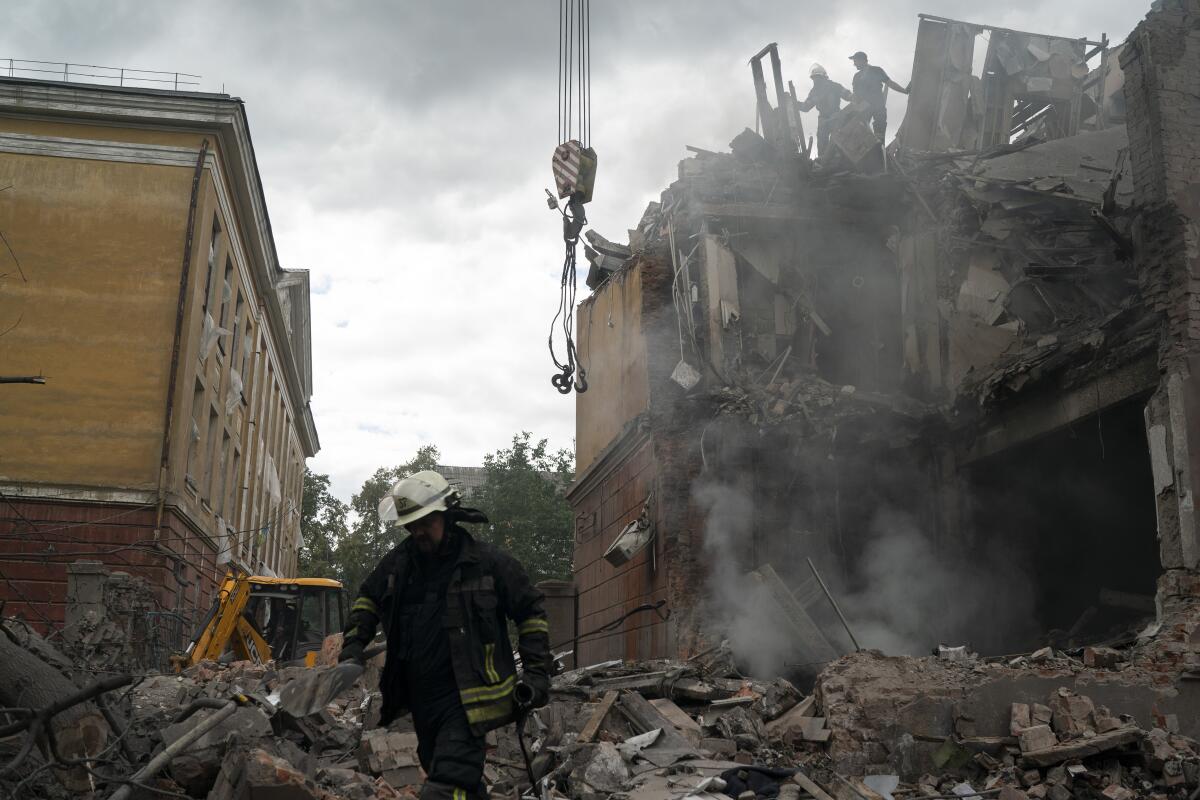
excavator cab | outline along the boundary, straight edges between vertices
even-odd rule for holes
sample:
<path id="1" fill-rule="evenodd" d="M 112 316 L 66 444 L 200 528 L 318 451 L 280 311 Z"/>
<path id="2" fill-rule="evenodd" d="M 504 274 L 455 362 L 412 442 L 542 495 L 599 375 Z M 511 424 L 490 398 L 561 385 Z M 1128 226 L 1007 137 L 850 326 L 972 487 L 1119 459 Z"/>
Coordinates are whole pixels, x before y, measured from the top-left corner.
<path id="1" fill-rule="evenodd" d="M 277 578 L 228 574 L 223 582 L 211 609 L 201 623 L 184 653 L 171 658 L 178 670 L 205 660 L 249 660 L 260 664 L 273 659 L 280 665 L 301 663 L 312 667 L 327 635 L 342 631 L 346 617 L 346 600 L 340 581 L 319 578 Z"/>

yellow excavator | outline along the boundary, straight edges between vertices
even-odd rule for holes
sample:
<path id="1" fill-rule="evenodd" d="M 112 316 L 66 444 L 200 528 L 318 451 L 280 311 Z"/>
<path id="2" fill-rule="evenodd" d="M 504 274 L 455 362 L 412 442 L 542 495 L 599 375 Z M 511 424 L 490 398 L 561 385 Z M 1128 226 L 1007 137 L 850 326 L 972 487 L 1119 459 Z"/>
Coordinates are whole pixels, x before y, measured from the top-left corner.
<path id="1" fill-rule="evenodd" d="M 176 672 L 205 660 L 248 660 L 261 664 L 273 659 L 280 665 L 302 664 L 313 667 L 326 636 L 342 631 L 346 615 L 346 602 L 342 584 L 336 580 L 320 578 L 280 578 L 228 573 L 223 581 L 212 606 L 200 624 L 184 653 L 170 656 Z"/>

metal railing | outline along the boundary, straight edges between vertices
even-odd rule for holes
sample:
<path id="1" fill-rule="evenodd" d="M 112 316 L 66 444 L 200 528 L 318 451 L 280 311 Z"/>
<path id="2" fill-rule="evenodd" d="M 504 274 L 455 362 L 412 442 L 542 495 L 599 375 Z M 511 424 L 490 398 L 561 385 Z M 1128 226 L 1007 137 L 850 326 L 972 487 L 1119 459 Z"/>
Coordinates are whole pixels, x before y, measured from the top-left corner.
<path id="1" fill-rule="evenodd" d="M 0 58 L 0 72 L 10 77 L 30 77 L 42 80 L 58 80 L 66 82 L 82 79 L 86 82 L 127 87 L 156 88 L 191 91 L 200 85 L 199 80 L 202 76 L 187 73 L 101 66 L 97 65 L 8 58 Z"/>

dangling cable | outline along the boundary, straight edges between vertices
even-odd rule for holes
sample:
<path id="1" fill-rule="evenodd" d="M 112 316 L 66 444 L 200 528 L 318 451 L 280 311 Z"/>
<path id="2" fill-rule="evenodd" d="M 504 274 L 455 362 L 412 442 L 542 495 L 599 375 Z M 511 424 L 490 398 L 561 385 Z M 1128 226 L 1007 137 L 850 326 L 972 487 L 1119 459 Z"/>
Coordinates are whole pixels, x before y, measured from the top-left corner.
<path id="1" fill-rule="evenodd" d="M 558 373 L 552 377 L 552 383 L 560 393 L 583 392 L 587 389 L 586 371 L 580 362 L 574 337 L 577 276 L 576 251 L 580 234 L 587 221 L 583 205 L 591 199 L 596 163 L 595 154 L 590 148 L 590 0 L 560 0 L 559 10 L 558 119 L 559 142 L 553 161 L 558 198 L 568 198 L 564 208 L 560 208 L 555 195 L 549 192 L 549 207 L 560 212 L 563 226 L 564 256 L 560 280 L 559 304 L 551 324 L 548 347 Z M 559 331 L 563 339 L 565 350 L 561 361 L 555 347 L 555 335 Z"/>

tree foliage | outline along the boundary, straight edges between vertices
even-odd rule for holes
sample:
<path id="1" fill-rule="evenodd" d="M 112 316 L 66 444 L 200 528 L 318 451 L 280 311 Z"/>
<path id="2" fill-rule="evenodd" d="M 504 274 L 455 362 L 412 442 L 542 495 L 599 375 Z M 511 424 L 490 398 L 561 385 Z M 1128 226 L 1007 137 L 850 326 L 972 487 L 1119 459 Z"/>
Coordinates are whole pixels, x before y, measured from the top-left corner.
<path id="1" fill-rule="evenodd" d="M 504 548 L 525 565 L 533 581 L 570 578 L 573 546 L 572 515 L 564 493 L 573 478 L 573 455 L 567 450 L 551 452 L 545 439 L 535 442 L 528 431 L 513 436 L 511 445 L 484 456 L 486 480 L 464 504 L 484 510 L 491 524 L 470 526 L 478 537 Z M 385 526 L 378 517 L 378 505 L 392 485 L 402 477 L 417 471 L 437 468 L 440 456 L 437 446 L 425 445 L 410 460 L 394 467 L 379 467 L 363 484 L 348 505 L 330 494 L 330 477 L 306 469 L 302 505 L 300 575 L 340 579 L 351 597 L 387 552 L 408 535 L 402 528 Z"/>
<path id="2" fill-rule="evenodd" d="M 480 537 L 502 547 L 524 564 L 534 582 L 546 579 L 570 579 L 572 569 L 573 529 L 571 510 L 565 498 L 565 491 L 573 478 L 573 455 L 567 450 L 550 452 L 545 438 L 535 443 L 528 431 L 513 436 L 511 446 L 485 456 L 486 481 L 469 501 L 489 515 L 490 525 L 479 531 Z"/>
<path id="3" fill-rule="evenodd" d="M 440 455 L 438 448 L 432 444 L 420 447 L 412 459 L 395 467 L 379 467 L 352 497 L 350 506 L 354 513 L 354 521 L 338 554 L 343 584 L 352 595 L 356 593 L 361 583 L 387 552 L 408 535 L 402 528 L 385 526 L 378 517 L 378 505 L 393 484 L 401 478 L 414 472 L 436 468 Z"/>
<path id="4" fill-rule="evenodd" d="M 299 577 L 333 577 L 339 573 L 337 552 L 348 531 L 347 522 L 348 506 L 329 492 L 330 480 L 328 475 L 316 473 L 305 467 L 301 513 L 301 547 L 299 555 Z"/>

